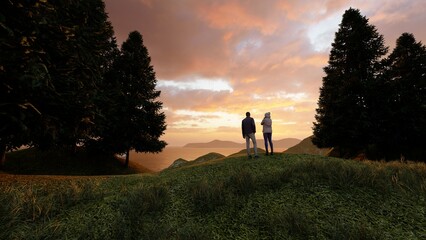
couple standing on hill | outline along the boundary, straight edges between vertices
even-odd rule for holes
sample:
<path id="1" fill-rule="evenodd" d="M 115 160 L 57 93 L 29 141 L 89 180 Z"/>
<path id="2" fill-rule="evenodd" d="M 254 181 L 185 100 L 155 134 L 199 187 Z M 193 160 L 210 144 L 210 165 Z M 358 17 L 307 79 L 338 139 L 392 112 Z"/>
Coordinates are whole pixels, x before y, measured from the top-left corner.
<path id="1" fill-rule="evenodd" d="M 250 149 L 250 138 L 253 143 L 254 152 L 255 156 L 253 157 L 258 158 L 256 138 L 255 139 L 256 128 L 254 120 L 251 116 L 250 118 L 250 112 L 246 112 L 246 118 L 242 120 L 242 134 L 246 141 L 246 148 L 248 157 L 251 158 Z M 266 153 L 267 156 L 269 154 L 268 149 L 268 141 L 271 148 L 271 150 L 270 154 L 273 155 L 272 131 L 272 121 L 270 116 L 270 112 L 266 112 L 265 115 L 264 119 L 262 120 L 261 125 L 263 125 L 263 134 Z"/>

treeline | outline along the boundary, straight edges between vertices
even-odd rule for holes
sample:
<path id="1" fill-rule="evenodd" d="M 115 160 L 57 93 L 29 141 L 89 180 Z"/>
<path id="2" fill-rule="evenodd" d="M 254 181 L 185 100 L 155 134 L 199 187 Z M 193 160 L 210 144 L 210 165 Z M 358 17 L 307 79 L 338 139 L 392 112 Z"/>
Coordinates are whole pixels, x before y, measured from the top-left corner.
<path id="1" fill-rule="evenodd" d="M 403 159 L 426 161 L 426 48 L 421 42 L 417 42 L 413 34 L 404 33 L 397 39 L 395 48 L 388 56 L 388 47 L 384 47 L 384 38 L 359 10 L 351 8 L 344 13 L 333 43 L 329 58 L 328 64 L 324 69 L 325 74 L 316 111 L 316 121 L 313 128 L 314 132 L 313 143 L 320 147 L 332 147 L 335 156 L 350 158 L 363 154 L 370 159 L 384 159 L 388 160 Z"/>
<path id="2" fill-rule="evenodd" d="M 141 152 L 159 152 L 167 144 L 159 139 L 166 127 L 161 102 L 156 99 L 161 95 L 156 89 L 156 76 L 147 50 L 143 43 L 142 34 L 133 31 L 119 49 L 116 42 L 112 26 L 105 11 L 105 5 L 102 0 L 60 0 L 56 1 L 38 0 L 17 0 L 13 1 L 0 1 L 0 152 L 3 161 L 5 152 L 26 145 L 46 150 L 58 148 L 75 151 L 77 146 L 112 153 L 127 153 L 132 149 Z"/>

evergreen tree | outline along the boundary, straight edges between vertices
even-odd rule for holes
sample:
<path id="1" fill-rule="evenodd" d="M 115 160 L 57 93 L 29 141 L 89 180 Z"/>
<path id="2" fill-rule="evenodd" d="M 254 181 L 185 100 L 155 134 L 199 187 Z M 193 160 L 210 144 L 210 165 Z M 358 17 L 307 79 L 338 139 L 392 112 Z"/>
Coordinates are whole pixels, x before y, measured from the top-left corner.
<path id="1" fill-rule="evenodd" d="M 54 1 L 55 12 L 52 18 L 58 23 L 52 22 L 47 32 L 52 35 L 44 43 L 52 64 L 49 69 L 57 97 L 46 106 L 44 121 L 51 122 L 54 128 L 53 134 L 49 133 L 47 137 L 53 137 L 52 142 L 56 145 L 73 147 L 91 136 L 95 119 L 99 113 L 95 100 L 100 97 L 99 87 L 102 85 L 104 73 L 110 63 L 109 54 L 117 49 L 114 37 L 114 32 L 105 12 L 105 6 L 102 0 L 82 0 L 76 1 L 68 0 Z M 36 141 L 39 145 L 47 141 L 43 138 Z"/>
<path id="2" fill-rule="evenodd" d="M 17 147 L 26 144 L 47 148 L 54 146 L 76 146 L 77 142 L 87 138 L 94 126 L 93 121 L 98 111 L 94 101 L 99 97 L 98 90 L 98 85 L 102 83 L 104 70 L 109 64 L 108 54 L 116 48 L 111 24 L 107 20 L 104 3 L 100 0 L 87 0 L 34 1 L 19 0 L 15 1 L 1 1 L 0 30 L 2 32 L 0 40 L 0 72 L 2 81 L 1 86 L 0 121 L 6 123 L 0 131 L 0 144 L 8 149 Z"/>
<path id="3" fill-rule="evenodd" d="M 106 99 L 108 108 L 104 109 L 105 122 L 101 125 L 105 126 L 100 136 L 102 145 L 116 153 L 126 153 L 126 166 L 128 165 L 129 159 L 129 153 L 132 148 L 137 152 L 159 152 L 166 146 L 165 142 L 159 139 L 166 129 L 165 120 L 165 115 L 161 111 L 163 103 L 157 100 L 161 92 L 156 90 L 156 79 L 155 74 L 147 48 L 143 44 L 142 35 L 136 31 L 130 33 L 128 38 L 122 45 L 120 54 L 114 63 L 112 71 L 107 74 L 106 78 L 108 88 L 105 92 L 107 97 Z"/>
<path id="4" fill-rule="evenodd" d="M 23 145 L 32 143 L 33 132 L 40 122 L 41 111 L 35 100 L 53 90 L 49 71 L 47 66 L 48 62 L 48 56 L 42 47 L 37 43 L 45 25 L 48 23 L 52 7 L 48 3 L 37 1 L 0 1 L 0 116 L 0 154 L 3 162 L 5 154 L 5 151 L 15 149 Z"/>
<path id="5" fill-rule="evenodd" d="M 384 42 L 383 36 L 379 34 L 374 26 L 368 23 L 368 19 L 360 14 L 359 10 L 350 8 L 344 13 L 333 43 L 328 63 L 324 70 L 326 75 L 323 79 L 323 84 L 320 90 L 316 119 L 313 129 L 314 133 L 313 143 L 320 147 L 334 147 L 341 157 L 351 157 L 359 151 L 365 149 L 370 143 L 371 132 L 374 123 L 370 117 L 372 102 L 374 102 L 373 89 L 377 80 L 377 76 L 381 68 L 380 60 L 387 52 Z"/>
<path id="6" fill-rule="evenodd" d="M 396 40 L 396 47 L 386 60 L 387 66 L 384 76 L 386 82 L 390 90 L 387 98 L 389 106 L 387 116 L 390 120 L 386 125 L 386 135 L 383 136 L 381 143 L 382 148 L 388 150 L 388 157 L 394 159 L 403 156 L 415 160 L 425 159 L 426 155 L 426 151 L 424 145 L 426 134 L 426 48 L 421 42 L 417 42 L 412 34 L 404 33 Z"/>

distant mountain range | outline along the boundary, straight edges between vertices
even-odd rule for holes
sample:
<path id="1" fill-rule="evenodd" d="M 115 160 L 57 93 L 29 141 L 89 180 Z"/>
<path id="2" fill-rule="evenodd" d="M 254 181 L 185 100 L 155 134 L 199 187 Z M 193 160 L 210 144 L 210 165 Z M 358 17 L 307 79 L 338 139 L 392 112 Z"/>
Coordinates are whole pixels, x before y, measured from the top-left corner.
<path id="1" fill-rule="evenodd" d="M 243 143 L 238 143 L 230 141 L 214 140 L 213 141 L 205 143 L 189 143 L 182 147 L 189 148 L 245 148 L 245 142 Z M 301 142 L 301 140 L 300 139 L 292 138 L 285 138 L 283 139 L 277 140 L 273 140 L 274 149 L 275 148 L 288 148 L 293 146 Z M 264 140 L 262 139 L 257 139 L 257 142 L 258 148 L 264 148 Z"/>

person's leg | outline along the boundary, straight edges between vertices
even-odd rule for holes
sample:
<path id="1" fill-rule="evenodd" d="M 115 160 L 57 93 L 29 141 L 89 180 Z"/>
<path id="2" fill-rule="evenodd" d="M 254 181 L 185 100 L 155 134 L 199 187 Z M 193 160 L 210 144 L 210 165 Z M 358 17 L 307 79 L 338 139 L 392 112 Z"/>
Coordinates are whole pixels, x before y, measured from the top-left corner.
<path id="1" fill-rule="evenodd" d="M 249 135 L 247 135 L 245 136 L 246 142 L 246 149 L 247 155 L 248 157 L 252 156 L 250 154 L 250 139 Z"/>
<path id="2" fill-rule="evenodd" d="M 263 133 L 264 143 L 265 147 L 266 155 L 268 155 L 268 137 L 267 133 Z"/>
<path id="3" fill-rule="evenodd" d="M 253 132 L 251 135 L 250 133 L 250 137 L 253 143 L 254 153 L 256 158 L 258 156 L 257 149 L 257 145 L 255 135 Z"/>
<path id="4" fill-rule="evenodd" d="M 271 155 L 273 155 L 273 148 L 272 137 L 272 133 L 269 133 L 268 135 L 268 139 L 271 151 Z"/>

